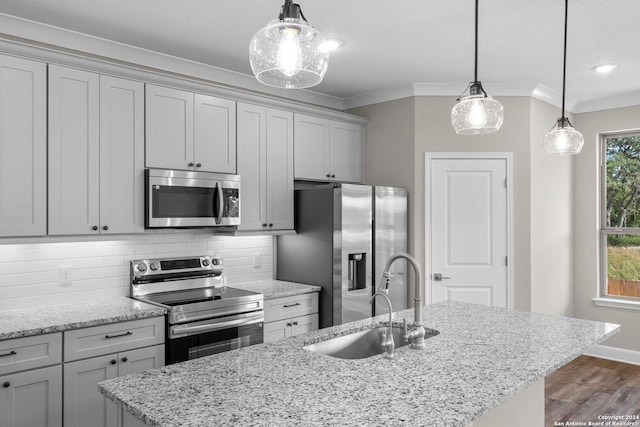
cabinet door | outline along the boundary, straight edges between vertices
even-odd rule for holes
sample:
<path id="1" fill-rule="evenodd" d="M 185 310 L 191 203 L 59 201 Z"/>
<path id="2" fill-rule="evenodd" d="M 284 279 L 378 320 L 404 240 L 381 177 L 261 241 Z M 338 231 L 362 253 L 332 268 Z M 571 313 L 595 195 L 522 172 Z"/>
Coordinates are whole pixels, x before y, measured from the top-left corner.
<path id="1" fill-rule="evenodd" d="M 237 230 L 261 230 L 266 222 L 266 188 L 267 184 L 266 161 L 266 143 L 267 129 L 266 108 L 252 104 L 238 103 L 237 112 L 238 173 L 241 177 L 241 224 Z"/>
<path id="2" fill-rule="evenodd" d="M 5 427 L 57 427 L 62 426 L 62 369 L 61 365 L 27 371 L 15 374 L 11 374 L 0 377 L 0 383 L 4 386 L 0 387 L 0 426 Z"/>
<path id="3" fill-rule="evenodd" d="M 194 121 L 194 155 L 193 160 L 196 166 L 194 170 L 235 174 L 236 170 L 236 105 L 235 101 L 199 94 L 194 94 Z"/>
<path id="4" fill-rule="evenodd" d="M 267 209 L 267 216 L 268 230 L 291 230 L 294 226 L 294 218 L 294 189 L 293 166 L 294 158 L 293 135 L 293 113 L 274 109 L 267 109 L 267 151 L 266 155 Z"/>
<path id="5" fill-rule="evenodd" d="M 0 130 L 0 206 L 0 236 L 33 236 L 46 234 L 46 109 L 46 64 L 0 55 Z"/>
<path id="6" fill-rule="evenodd" d="M 361 168 L 362 156 L 362 133 L 361 126 L 355 124 L 332 121 L 330 123 L 330 156 L 331 172 L 332 178 L 335 174 L 335 179 L 340 181 L 361 182 L 362 178 Z"/>
<path id="7" fill-rule="evenodd" d="M 100 75 L 100 233 L 140 233 L 144 231 L 144 85 L 140 82 Z"/>
<path id="8" fill-rule="evenodd" d="M 287 319 L 271 322 L 265 322 L 263 326 L 263 342 L 270 342 L 289 337 L 291 336 L 291 320 Z"/>
<path id="9" fill-rule="evenodd" d="M 97 383 L 102 381 L 116 377 L 118 373 L 117 354 L 113 354 L 64 364 L 64 427 L 83 427 L 87 426 L 104 427 L 116 427 L 118 411 L 117 406 L 98 391 Z"/>
<path id="10" fill-rule="evenodd" d="M 49 172 L 49 234 L 54 235 L 98 233 L 99 217 L 99 76 L 95 73 L 49 65 Z"/>
<path id="11" fill-rule="evenodd" d="M 329 143 L 330 131 L 329 120 L 319 118 L 300 114 L 294 114 L 294 141 L 295 149 L 294 170 L 296 179 L 316 179 L 325 180 L 330 179 L 330 160 Z"/>
<path id="12" fill-rule="evenodd" d="M 291 319 L 292 327 L 291 331 L 291 335 L 293 336 L 304 333 L 317 330 L 318 328 L 318 314 L 311 314 L 313 315 L 304 316 Z"/>
<path id="13" fill-rule="evenodd" d="M 194 154 L 193 149 L 193 93 L 175 89 L 147 84 L 146 89 L 146 167 L 186 170 L 193 169 Z"/>
<path id="14" fill-rule="evenodd" d="M 137 349 L 124 352 L 118 353 L 118 376 L 122 376 L 164 366 L 165 362 L 165 345 L 158 345 L 156 346 Z"/>

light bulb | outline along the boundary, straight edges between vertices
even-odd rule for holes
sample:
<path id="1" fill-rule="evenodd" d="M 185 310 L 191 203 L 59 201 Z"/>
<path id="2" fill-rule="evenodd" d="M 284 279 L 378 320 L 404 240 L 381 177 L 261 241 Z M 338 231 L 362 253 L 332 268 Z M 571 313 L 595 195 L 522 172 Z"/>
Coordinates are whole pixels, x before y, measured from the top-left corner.
<path id="1" fill-rule="evenodd" d="M 485 126 L 487 120 L 487 116 L 485 112 L 484 107 L 481 101 L 477 99 L 473 99 L 471 103 L 470 109 L 468 113 L 468 121 L 471 126 L 476 128 Z"/>
<path id="2" fill-rule="evenodd" d="M 277 60 L 278 66 L 282 73 L 289 77 L 293 76 L 300 70 L 302 61 L 302 56 L 300 44 L 298 38 L 299 31 L 294 28 L 288 27 L 281 30 L 282 36 L 279 47 Z"/>
<path id="3" fill-rule="evenodd" d="M 563 117 L 558 120 L 556 126 L 545 135 L 543 139 L 543 148 L 546 154 L 551 154 L 562 155 L 567 154 L 571 155 L 580 153 L 584 144 L 584 139 L 581 133 L 572 126 L 566 118 Z"/>

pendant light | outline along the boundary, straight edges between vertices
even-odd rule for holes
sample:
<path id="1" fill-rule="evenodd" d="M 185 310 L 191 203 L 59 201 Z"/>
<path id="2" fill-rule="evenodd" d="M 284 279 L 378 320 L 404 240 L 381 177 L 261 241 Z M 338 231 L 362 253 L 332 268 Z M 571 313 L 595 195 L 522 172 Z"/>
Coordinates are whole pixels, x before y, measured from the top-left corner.
<path id="1" fill-rule="evenodd" d="M 320 84 L 326 72 L 329 58 L 329 51 L 321 47 L 326 40 L 321 33 L 310 25 L 304 16 L 299 5 L 294 3 L 290 0 L 285 0 L 278 18 L 270 22 L 254 35 L 250 43 L 250 61 L 253 72 L 258 81 L 266 85 L 281 88 L 305 88 Z"/>
<path id="2" fill-rule="evenodd" d="M 581 133 L 574 128 L 567 117 L 565 117 L 565 88 L 566 74 L 567 30 L 568 6 L 568 0 L 565 0 L 564 42 L 563 71 L 562 100 L 562 115 L 557 121 L 555 125 L 543 138 L 543 147 L 546 154 L 556 154 L 560 155 L 569 154 L 571 155 L 580 153 L 584 144 L 584 139 Z"/>
<path id="3" fill-rule="evenodd" d="M 456 133 L 465 135 L 482 134 L 490 133 L 499 130 L 502 124 L 504 112 L 503 107 L 500 102 L 494 99 L 486 93 L 477 77 L 478 72 L 478 0 L 475 0 L 475 58 L 474 81 L 469 84 L 469 96 L 458 97 L 457 104 L 452 108 L 451 119 L 452 125 Z"/>

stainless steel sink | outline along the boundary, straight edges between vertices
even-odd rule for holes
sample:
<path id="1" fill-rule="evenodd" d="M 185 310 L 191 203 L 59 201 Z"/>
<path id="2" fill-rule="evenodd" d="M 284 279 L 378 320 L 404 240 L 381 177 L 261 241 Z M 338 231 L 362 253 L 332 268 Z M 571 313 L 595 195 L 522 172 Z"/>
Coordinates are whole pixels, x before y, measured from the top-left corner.
<path id="1" fill-rule="evenodd" d="M 380 354 L 384 351 L 382 344 L 383 340 L 383 334 L 388 331 L 388 327 L 377 327 L 372 329 L 361 331 L 320 342 L 305 346 L 304 349 L 338 358 L 347 359 L 361 359 Z M 392 330 L 395 349 L 409 344 L 404 339 L 404 328 L 398 327 L 393 327 Z"/>

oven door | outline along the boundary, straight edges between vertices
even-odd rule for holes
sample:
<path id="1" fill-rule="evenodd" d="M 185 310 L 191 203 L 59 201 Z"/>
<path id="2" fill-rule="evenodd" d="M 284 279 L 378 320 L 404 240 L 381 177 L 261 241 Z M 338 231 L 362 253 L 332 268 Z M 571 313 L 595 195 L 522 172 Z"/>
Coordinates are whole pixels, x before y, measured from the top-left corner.
<path id="1" fill-rule="evenodd" d="M 263 327 L 264 315 L 263 311 L 220 317 L 196 322 L 168 326 L 168 339 L 166 343 L 166 364 L 175 363 L 258 344 L 263 342 Z"/>
<path id="2" fill-rule="evenodd" d="M 240 221 L 240 177 L 233 175 L 224 175 L 212 173 L 147 169 L 145 173 L 145 226 L 149 228 L 170 227 L 201 227 L 239 225 Z"/>

